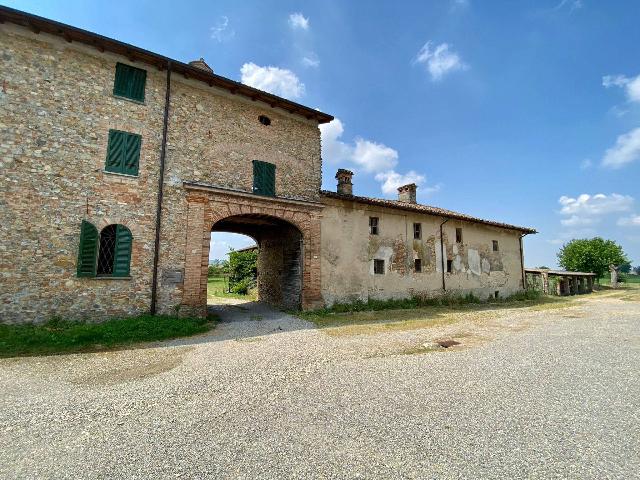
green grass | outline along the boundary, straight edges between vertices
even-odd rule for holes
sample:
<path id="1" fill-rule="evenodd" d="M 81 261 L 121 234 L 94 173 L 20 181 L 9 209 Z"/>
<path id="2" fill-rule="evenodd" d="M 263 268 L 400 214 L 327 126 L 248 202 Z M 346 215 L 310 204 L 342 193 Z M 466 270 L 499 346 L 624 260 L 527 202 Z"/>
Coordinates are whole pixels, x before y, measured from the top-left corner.
<path id="1" fill-rule="evenodd" d="M 622 285 L 627 284 L 640 284 L 640 275 L 633 275 L 621 273 L 619 276 L 619 281 Z M 610 274 L 608 273 L 601 278 L 599 280 L 600 285 L 604 285 L 606 286 L 610 285 Z"/>
<path id="2" fill-rule="evenodd" d="M 404 299 L 398 299 L 380 300 L 370 299 L 366 302 L 359 300 L 349 303 L 336 303 L 331 307 L 305 312 L 299 312 L 298 315 L 304 318 L 319 317 L 337 314 L 373 311 L 414 309 L 429 307 L 445 307 L 454 308 L 469 305 L 509 305 L 521 302 L 527 302 L 531 304 L 538 302 L 543 302 L 547 300 L 540 292 L 529 290 L 504 298 L 482 300 L 470 293 L 464 296 L 456 295 L 444 295 L 430 298 L 412 297 Z"/>
<path id="3" fill-rule="evenodd" d="M 251 291 L 246 295 L 230 293 L 228 291 L 228 286 L 227 279 L 223 276 L 210 276 L 208 279 L 208 287 L 207 292 L 208 298 L 227 298 L 244 299 L 248 301 L 257 300 L 257 291 Z"/>
<path id="4" fill-rule="evenodd" d="M 144 315 L 136 317 L 110 320 L 100 323 L 77 322 L 60 320 L 54 320 L 38 325 L 31 324 L 19 325 L 0 325 L 0 357 L 4 357 L 57 354 L 87 351 L 96 351 L 112 349 L 144 342 L 157 341 L 189 336 L 206 332 L 215 326 L 216 318 L 212 316 L 206 319 L 194 318 L 180 318 L 172 316 L 159 316 Z"/>

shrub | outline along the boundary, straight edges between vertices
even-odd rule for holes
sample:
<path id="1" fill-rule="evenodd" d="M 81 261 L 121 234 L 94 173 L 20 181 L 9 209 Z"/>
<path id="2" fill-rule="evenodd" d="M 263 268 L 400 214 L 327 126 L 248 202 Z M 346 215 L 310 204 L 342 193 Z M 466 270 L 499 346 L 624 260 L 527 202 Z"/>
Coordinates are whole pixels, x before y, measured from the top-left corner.
<path id="1" fill-rule="evenodd" d="M 231 289 L 231 293 L 244 295 L 248 294 L 249 289 L 252 283 L 252 278 L 244 278 L 232 284 Z"/>

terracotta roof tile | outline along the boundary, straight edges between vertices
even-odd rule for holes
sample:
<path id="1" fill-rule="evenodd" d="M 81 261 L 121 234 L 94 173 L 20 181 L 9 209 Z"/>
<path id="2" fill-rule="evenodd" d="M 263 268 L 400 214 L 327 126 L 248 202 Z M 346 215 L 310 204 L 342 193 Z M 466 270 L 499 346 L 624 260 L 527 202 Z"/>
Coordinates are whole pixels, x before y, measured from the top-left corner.
<path id="1" fill-rule="evenodd" d="M 519 231 L 523 233 L 530 234 L 538 233 L 535 229 L 519 226 L 483 219 L 433 206 L 424 205 L 377 198 L 341 194 L 334 192 L 322 190 L 321 195 L 326 197 L 366 204 L 398 209 L 448 218 L 455 219 L 484 224 L 501 228 Z"/>

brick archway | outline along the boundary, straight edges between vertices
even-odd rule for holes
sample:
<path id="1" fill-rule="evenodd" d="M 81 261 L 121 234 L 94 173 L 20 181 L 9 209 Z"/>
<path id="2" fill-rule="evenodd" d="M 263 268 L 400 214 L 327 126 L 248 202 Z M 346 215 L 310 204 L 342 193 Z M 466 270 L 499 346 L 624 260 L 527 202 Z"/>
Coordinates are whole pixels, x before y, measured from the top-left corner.
<path id="1" fill-rule="evenodd" d="M 301 284 L 301 307 L 306 310 L 322 306 L 320 275 L 320 218 L 322 205 L 318 203 L 277 198 L 262 197 L 246 193 L 199 185 L 185 185 L 188 191 L 187 198 L 188 205 L 185 262 L 185 271 L 182 306 L 186 308 L 189 314 L 205 315 L 207 302 L 207 274 L 210 237 L 213 226 L 220 221 L 229 217 L 248 215 L 262 215 L 279 219 L 296 227 L 302 235 L 303 249 Z"/>

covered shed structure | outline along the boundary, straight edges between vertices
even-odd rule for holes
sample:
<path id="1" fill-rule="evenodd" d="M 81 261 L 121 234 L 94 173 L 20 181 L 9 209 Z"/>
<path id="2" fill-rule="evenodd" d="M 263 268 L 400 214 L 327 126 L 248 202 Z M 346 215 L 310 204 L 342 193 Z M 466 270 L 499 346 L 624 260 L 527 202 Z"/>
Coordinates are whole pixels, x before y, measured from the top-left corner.
<path id="1" fill-rule="evenodd" d="M 596 273 L 577 272 L 557 270 L 525 268 L 526 283 L 527 287 L 539 290 L 546 294 L 557 295 L 561 296 L 588 293 L 593 292 L 593 284 L 596 277 Z"/>

